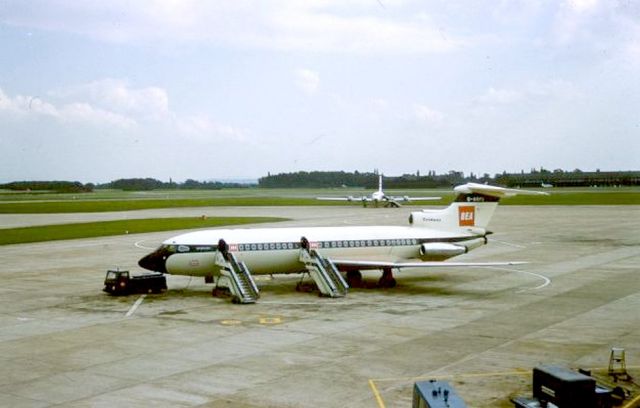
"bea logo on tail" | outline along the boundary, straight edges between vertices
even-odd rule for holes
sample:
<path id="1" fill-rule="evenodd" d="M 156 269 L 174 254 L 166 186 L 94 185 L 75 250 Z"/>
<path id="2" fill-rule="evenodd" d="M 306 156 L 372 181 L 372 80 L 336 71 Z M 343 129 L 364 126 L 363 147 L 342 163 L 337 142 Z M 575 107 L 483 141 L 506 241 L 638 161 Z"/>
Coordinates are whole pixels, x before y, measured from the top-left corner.
<path id="1" fill-rule="evenodd" d="M 475 206 L 458 206 L 459 220 L 459 226 L 475 226 Z"/>

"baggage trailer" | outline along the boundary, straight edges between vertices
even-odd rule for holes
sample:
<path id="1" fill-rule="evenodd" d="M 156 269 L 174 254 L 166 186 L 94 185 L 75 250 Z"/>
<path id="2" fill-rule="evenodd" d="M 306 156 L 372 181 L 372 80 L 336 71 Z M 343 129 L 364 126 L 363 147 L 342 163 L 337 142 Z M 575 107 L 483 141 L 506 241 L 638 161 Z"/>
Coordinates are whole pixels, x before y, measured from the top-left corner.
<path id="1" fill-rule="evenodd" d="M 103 291 L 113 295 L 126 295 L 136 293 L 161 293 L 167 289 L 166 278 L 162 273 L 153 273 L 134 276 L 130 274 L 128 270 L 108 270 L 105 278 Z"/>

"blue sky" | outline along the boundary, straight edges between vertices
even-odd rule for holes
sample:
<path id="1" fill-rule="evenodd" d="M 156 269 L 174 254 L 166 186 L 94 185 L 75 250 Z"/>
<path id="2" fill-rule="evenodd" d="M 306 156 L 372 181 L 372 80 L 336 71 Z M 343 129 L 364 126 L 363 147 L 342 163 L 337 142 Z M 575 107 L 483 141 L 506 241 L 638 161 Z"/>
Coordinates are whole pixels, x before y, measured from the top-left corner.
<path id="1" fill-rule="evenodd" d="M 379 171 L 391 176 L 407 173 L 454 170 L 478 173 L 518 172 L 531 169 L 640 170 L 640 2 L 631 1 L 418 1 L 408 0 L 228 1 L 0 1 L 0 11 L 0 181 L 50 179 L 104 182 L 123 177 L 153 177 L 161 180 L 255 178 L 271 173 L 314 170 Z"/>

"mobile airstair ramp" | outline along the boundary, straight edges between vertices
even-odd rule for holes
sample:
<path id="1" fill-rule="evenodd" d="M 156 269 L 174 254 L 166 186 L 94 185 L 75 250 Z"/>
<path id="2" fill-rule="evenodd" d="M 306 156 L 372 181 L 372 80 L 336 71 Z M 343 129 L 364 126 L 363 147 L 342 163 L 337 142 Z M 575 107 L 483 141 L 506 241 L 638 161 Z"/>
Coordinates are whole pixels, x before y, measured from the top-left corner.
<path id="1" fill-rule="evenodd" d="M 321 295 L 334 298 L 343 297 L 347 294 L 349 286 L 348 285 L 336 267 L 330 260 L 323 257 L 315 250 L 310 248 L 307 240 L 303 237 L 301 245 L 300 261 L 304 263 L 307 270 L 319 289 Z"/>
<path id="2" fill-rule="evenodd" d="M 233 303 L 248 304 L 256 302 L 259 297 L 259 291 L 251 274 L 244 262 L 239 262 L 236 258 L 233 253 L 229 252 L 223 248 L 223 250 L 219 250 L 216 256 L 216 264 L 221 266 L 221 275 L 227 278 L 229 282 L 229 289 L 233 297 Z"/>

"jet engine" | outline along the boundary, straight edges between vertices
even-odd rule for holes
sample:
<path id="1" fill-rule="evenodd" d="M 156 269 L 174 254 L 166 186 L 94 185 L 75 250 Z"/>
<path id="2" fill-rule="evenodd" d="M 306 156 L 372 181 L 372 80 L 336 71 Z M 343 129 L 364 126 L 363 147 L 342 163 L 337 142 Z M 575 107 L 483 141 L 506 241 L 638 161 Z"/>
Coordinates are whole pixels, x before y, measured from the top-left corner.
<path id="1" fill-rule="evenodd" d="M 466 247 L 454 244 L 446 243 L 423 243 L 420 248 L 420 253 L 421 259 L 426 260 L 441 260 L 466 253 L 467 249 Z"/>
<path id="2" fill-rule="evenodd" d="M 456 244 L 439 242 L 433 243 L 423 243 L 420 248 L 420 258 L 423 260 L 443 260 L 466 253 L 470 250 L 485 244 L 487 241 L 486 237 L 481 237 L 457 243 Z"/>

